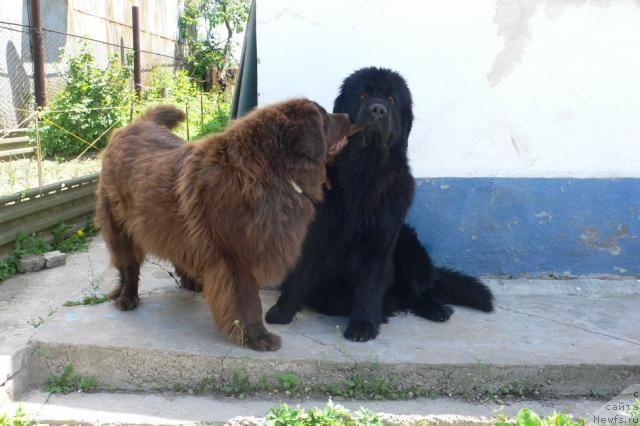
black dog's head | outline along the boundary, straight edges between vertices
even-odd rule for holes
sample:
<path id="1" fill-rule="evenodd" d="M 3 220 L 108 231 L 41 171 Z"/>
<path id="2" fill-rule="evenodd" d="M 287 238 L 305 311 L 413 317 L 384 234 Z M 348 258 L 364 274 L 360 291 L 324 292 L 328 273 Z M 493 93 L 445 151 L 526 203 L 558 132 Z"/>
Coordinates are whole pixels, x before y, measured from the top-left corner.
<path id="1" fill-rule="evenodd" d="M 396 72 L 385 68 L 367 67 L 356 71 L 344 80 L 338 96 L 335 100 L 333 111 L 347 113 L 352 123 L 366 128 L 351 138 L 360 138 L 366 143 L 381 143 L 385 148 L 395 146 L 406 148 L 408 138 L 412 125 L 413 119 L 411 94 L 403 77 Z"/>

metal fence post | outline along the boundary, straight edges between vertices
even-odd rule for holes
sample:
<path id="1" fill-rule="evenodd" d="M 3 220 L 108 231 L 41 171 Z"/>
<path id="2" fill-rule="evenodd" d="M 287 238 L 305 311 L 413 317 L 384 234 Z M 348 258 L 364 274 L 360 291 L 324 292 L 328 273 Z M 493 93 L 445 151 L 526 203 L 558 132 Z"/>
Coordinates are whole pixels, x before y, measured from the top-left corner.
<path id="1" fill-rule="evenodd" d="M 132 31 L 133 35 L 134 65 L 134 82 L 136 94 L 138 99 L 142 98 L 141 97 L 141 91 L 142 87 L 141 80 L 141 71 L 140 48 L 140 38 L 139 15 L 139 10 L 138 6 L 132 6 Z"/>
<path id="2" fill-rule="evenodd" d="M 44 57 L 43 34 L 40 7 L 40 0 L 30 0 L 31 11 L 30 9 L 32 25 L 31 29 L 32 49 L 32 55 L 34 70 L 34 86 L 36 106 L 39 107 L 44 107 L 46 103 L 45 90 Z"/>
<path id="3" fill-rule="evenodd" d="M 44 178 L 42 170 L 42 157 L 41 144 L 39 124 L 39 116 L 40 112 L 37 108 L 34 117 L 34 126 L 35 134 L 36 152 L 35 150 L 36 156 L 38 176 L 38 185 L 41 190 L 44 185 Z"/>

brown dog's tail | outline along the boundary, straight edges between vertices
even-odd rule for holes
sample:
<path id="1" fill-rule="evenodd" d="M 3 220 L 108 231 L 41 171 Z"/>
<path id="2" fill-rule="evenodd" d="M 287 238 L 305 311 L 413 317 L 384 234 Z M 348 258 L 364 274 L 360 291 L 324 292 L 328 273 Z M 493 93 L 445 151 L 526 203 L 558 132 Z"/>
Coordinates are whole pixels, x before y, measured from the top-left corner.
<path id="1" fill-rule="evenodd" d="M 141 116 L 140 120 L 147 120 L 167 128 L 170 130 L 174 129 L 180 123 L 185 119 L 185 113 L 179 109 L 171 105 L 158 105 L 160 106 L 153 107 L 149 109 Z"/>

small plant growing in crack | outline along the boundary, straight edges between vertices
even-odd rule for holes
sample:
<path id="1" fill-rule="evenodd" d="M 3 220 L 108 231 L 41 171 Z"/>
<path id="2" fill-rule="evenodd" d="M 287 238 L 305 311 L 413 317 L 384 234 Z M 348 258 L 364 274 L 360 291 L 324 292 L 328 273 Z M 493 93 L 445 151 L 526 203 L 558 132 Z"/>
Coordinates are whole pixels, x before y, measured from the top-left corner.
<path id="1" fill-rule="evenodd" d="M 73 392 L 86 392 L 94 390 L 97 388 L 97 381 L 94 377 L 79 375 L 81 374 L 73 374 L 74 368 L 72 364 L 70 364 L 65 367 L 60 375 L 52 373 L 49 376 L 45 391 L 53 393 L 62 393 L 67 394 Z"/>
<path id="2" fill-rule="evenodd" d="M 47 314 L 46 318 L 39 316 L 35 318 L 30 319 L 27 323 L 32 326 L 32 327 L 37 328 L 44 324 L 48 318 L 52 317 L 57 311 L 57 307 L 50 306 Z"/>
<path id="3" fill-rule="evenodd" d="M 277 372 L 275 377 L 280 387 L 284 390 L 286 395 L 297 394 L 300 388 L 301 384 L 301 380 L 298 375 L 292 372 Z"/>
<path id="4" fill-rule="evenodd" d="M 65 307 L 70 307 L 82 305 L 94 305 L 103 303 L 109 301 L 109 298 L 104 294 L 100 288 L 100 280 L 95 277 L 94 270 L 91 261 L 89 261 L 89 277 L 90 289 L 88 293 L 80 300 L 70 300 L 66 301 L 63 305 Z"/>
<path id="5" fill-rule="evenodd" d="M 247 394 L 255 389 L 255 386 L 251 382 L 249 377 L 245 370 L 238 369 L 233 372 L 232 380 L 231 383 L 222 386 L 222 391 L 226 394 L 239 397 L 239 398 L 244 399 Z"/>

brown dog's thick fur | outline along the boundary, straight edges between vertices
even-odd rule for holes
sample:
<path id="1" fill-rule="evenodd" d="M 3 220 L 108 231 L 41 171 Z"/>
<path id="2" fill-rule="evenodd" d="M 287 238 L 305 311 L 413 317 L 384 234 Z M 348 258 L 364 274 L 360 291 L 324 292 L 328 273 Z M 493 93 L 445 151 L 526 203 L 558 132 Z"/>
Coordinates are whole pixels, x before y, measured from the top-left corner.
<path id="1" fill-rule="evenodd" d="M 96 220 L 111 252 L 112 262 L 120 274 L 120 285 L 110 294 L 119 309 L 130 310 L 138 306 L 138 280 L 140 265 L 148 253 L 171 261 L 182 274 L 201 279 L 205 298 L 219 327 L 237 343 L 258 350 L 274 350 L 280 347 L 280 338 L 264 329 L 258 289 L 263 284 L 280 280 L 298 257 L 307 228 L 315 213 L 314 201 L 321 201 L 327 155 L 350 133 L 348 116 L 344 114 L 327 114 L 317 103 L 304 99 L 296 99 L 256 110 L 234 123 L 224 132 L 188 144 L 169 131 L 184 119 L 184 113 L 171 106 L 154 107 L 133 123 L 115 132 L 103 155 L 101 176 L 98 187 Z"/>

